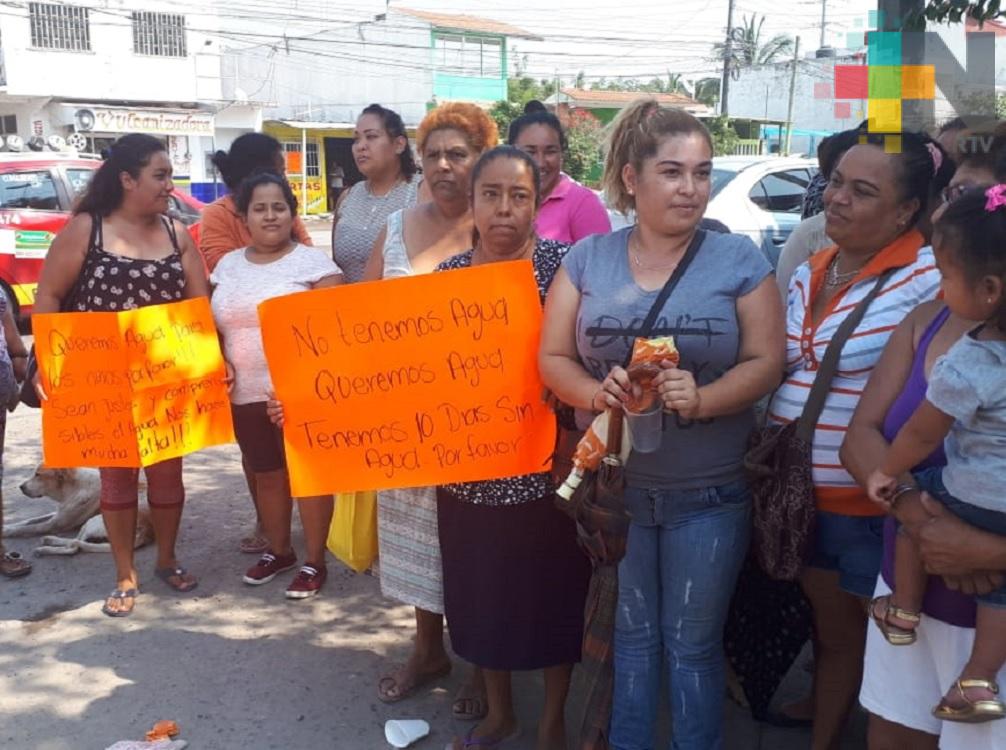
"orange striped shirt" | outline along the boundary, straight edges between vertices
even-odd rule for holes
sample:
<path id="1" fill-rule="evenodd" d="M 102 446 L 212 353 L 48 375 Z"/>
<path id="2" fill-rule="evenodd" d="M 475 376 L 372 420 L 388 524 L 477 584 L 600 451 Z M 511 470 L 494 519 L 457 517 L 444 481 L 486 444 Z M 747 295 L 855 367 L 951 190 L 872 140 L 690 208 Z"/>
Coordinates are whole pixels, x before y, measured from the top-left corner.
<path id="1" fill-rule="evenodd" d="M 817 254 L 795 272 L 790 284 L 787 314 L 787 378 L 773 396 L 769 410 L 769 421 L 787 424 L 800 416 L 826 349 L 838 327 L 872 288 L 880 274 L 891 268 L 898 269 L 888 280 L 845 345 L 813 439 L 813 476 L 819 509 L 847 515 L 880 515 L 879 510 L 841 464 L 838 454 L 852 416 L 867 382 L 893 330 L 917 304 L 937 298 L 940 280 L 931 248 L 922 246 L 924 240 L 918 232 L 912 231 L 897 239 L 873 258 L 848 285 L 835 295 L 815 326 L 811 313 L 814 298 L 822 289 L 826 269 L 837 252 L 835 247 Z"/>

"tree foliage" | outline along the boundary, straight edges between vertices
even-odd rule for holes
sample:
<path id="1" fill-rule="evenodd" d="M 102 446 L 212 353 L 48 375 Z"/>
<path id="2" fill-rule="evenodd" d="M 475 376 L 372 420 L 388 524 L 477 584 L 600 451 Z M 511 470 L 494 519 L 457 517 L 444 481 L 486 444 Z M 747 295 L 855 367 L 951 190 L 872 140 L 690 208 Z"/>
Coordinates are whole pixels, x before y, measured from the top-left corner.
<path id="1" fill-rule="evenodd" d="M 564 155 L 563 170 L 577 181 L 587 182 L 595 168 L 600 162 L 603 137 L 603 127 L 598 119 L 591 113 L 583 110 L 573 110 L 566 126 L 567 150 Z"/>
<path id="2" fill-rule="evenodd" d="M 959 23 L 969 17 L 974 19 L 980 23 L 989 20 L 1006 17 L 1006 9 L 1003 9 L 1001 0 L 928 0 L 923 7 L 909 15 L 902 28 L 913 30 L 919 30 L 925 27 L 927 22 L 940 23 Z"/>
<path id="3" fill-rule="evenodd" d="M 667 70 L 666 77 L 654 77 L 647 81 L 632 78 L 600 79 L 591 85 L 590 90 L 627 91 L 645 93 L 676 93 L 690 96 L 691 92 L 681 75 Z"/>
<path id="4" fill-rule="evenodd" d="M 714 156 L 728 155 L 734 152 L 741 139 L 725 114 L 704 120 L 713 140 Z"/>
<path id="5" fill-rule="evenodd" d="M 564 155 L 563 170 L 577 181 L 586 181 L 598 163 L 603 136 L 601 123 L 589 112 L 575 110 L 565 125 L 568 147 Z M 555 82 L 545 79 L 537 81 L 527 76 L 508 79 L 508 98 L 493 104 L 489 112 L 499 127 L 501 139 L 505 139 L 511 122 L 522 114 L 526 102 L 533 100 L 545 102 L 555 94 Z"/>
<path id="6" fill-rule="evenodd" d="M 545 101 L 555 94 L 555 81 L 544 79 L 537 81 L 527 75 L 508 79 L 507 86 L 507 99 L 498 101 L 491 106 L 490 113 L 499 128 L 501 138 L 505 138 L 507 131 L 512 120 L 521 115 L 527 102 L 533 100 Z"/>
<path id="7" fill-rule="evenodd" d="M 729 55 L 732 74 L 737 76 L 743 68 L 772 63 L 782 58 L 791 57 L 794 51 L 794 39 L 786 34 L 777 34 L 767 40 L 763 40 L 762 29 L 766 17 L 754 14 L 750 16 L 743 16 L 741 25 L 731 28 L 728 32 L 730 43 Z M 728 55 L 726 42 L 716 42 L 712 48 L 712 59 L 718 61 L 726 60 Z"/>

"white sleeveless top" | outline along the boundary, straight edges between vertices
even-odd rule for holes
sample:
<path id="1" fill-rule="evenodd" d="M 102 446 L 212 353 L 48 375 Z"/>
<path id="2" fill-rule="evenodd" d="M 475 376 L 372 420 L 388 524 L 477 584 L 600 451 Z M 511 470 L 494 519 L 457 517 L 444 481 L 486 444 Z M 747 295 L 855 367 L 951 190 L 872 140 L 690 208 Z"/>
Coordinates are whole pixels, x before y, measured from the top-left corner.
<path id="1" fill-rule="evenodd" d="M 400 209 L 390 214 L 387 220 L 385 242 L 383 248 L 384 267 L 382 279 L 393 278 L 413 275 L 414 271 L 409 258 L 407 249 L 404 242 L 404 217 L 405 209 Z"/>

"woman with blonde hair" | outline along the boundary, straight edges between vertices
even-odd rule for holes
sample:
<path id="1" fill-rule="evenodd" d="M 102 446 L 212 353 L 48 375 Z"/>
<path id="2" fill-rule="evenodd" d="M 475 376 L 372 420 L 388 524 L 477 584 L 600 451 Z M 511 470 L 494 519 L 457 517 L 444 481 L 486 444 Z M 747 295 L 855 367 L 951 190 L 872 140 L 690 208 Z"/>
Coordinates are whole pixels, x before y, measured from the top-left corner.
<path id="1" fill-rule="evenodd" d="M 652 100 L 640 100 L 624 110 L 613 125 L 605 167 L 604 184 L 609 202 L 622 211 L 635 210 L 638 223 L 612 233 L 585 238 L 570 250 L 548 294 L 539 363 L 545 384 L 562 401 L 576 408 L 578 422 L 584 428 L 598 411 L 623 408 L 637 391 L 623 366 L 637 336 L 673 336 L 681 363 L 665 367 L 652 381 L 653 397 L 662 407 L 661 443 L 654 453 L 632 452 L 626 466 L 625 506 L 631 518 L 626 554 L 618 569 L 619 592 L 614 625 L 614 689 L 609 741 L 612 750 L 641 750 L 652 747 L 663 663 L 668 670 L 674 748 L 693 750 L 721 749 L 725 676 L 722 637 L 730 598 L 747 548 L 750 522 L 750 495 L 741 462 L 754 420 L 753 405 L 778 384 L 783 368 L 783 313 L 769 264 L 760 250 L 745 236 L 703 231 L 698 227 L 710 197 L 713 146 L 705 125 L 683 110 L 662 107 Z M 647 332 L 639 330 L 677 269 L 677 281 Z"/>

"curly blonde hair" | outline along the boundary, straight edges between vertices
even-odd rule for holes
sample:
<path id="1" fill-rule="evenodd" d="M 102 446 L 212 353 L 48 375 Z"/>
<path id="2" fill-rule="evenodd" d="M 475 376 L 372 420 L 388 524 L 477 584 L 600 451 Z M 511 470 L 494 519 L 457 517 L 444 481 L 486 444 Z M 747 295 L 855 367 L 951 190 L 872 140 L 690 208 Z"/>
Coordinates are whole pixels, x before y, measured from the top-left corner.
<path id="1" fill-rule="evenodd" d="M 498 128 L 495 122 L 484 109 L 474 104 L 462 102 L 453 102 L 440 105 L 428 113 L 419 125 L 416 138 L 419 151 L 422 155 L 427 139 L 432 132 L 443 129 L 455 129 L 464 133 L 473 149 L 482 152 L 498 144 Z"/>
<path id="2" fill-rule="evenodd" d="M 637 171 L 642 168 L 642 162 L 655 154 L 661 142 L 668 137 L 679 135 L 699 134 L 706 140 L 712 154 L 713 146 L 711 135 L 703 123 L 683 109 L 661 106 L 654 98 L 643 98 L 634 102 L 620 112 L 612 124 L 605 146 L 605 159 L 604 172 L 601 184 L 609 204 L 624 214 L 635 208 L 635 198 L 627 192 L 622 177 L 622 172 L 626 164 L 632 164 Z"/>

